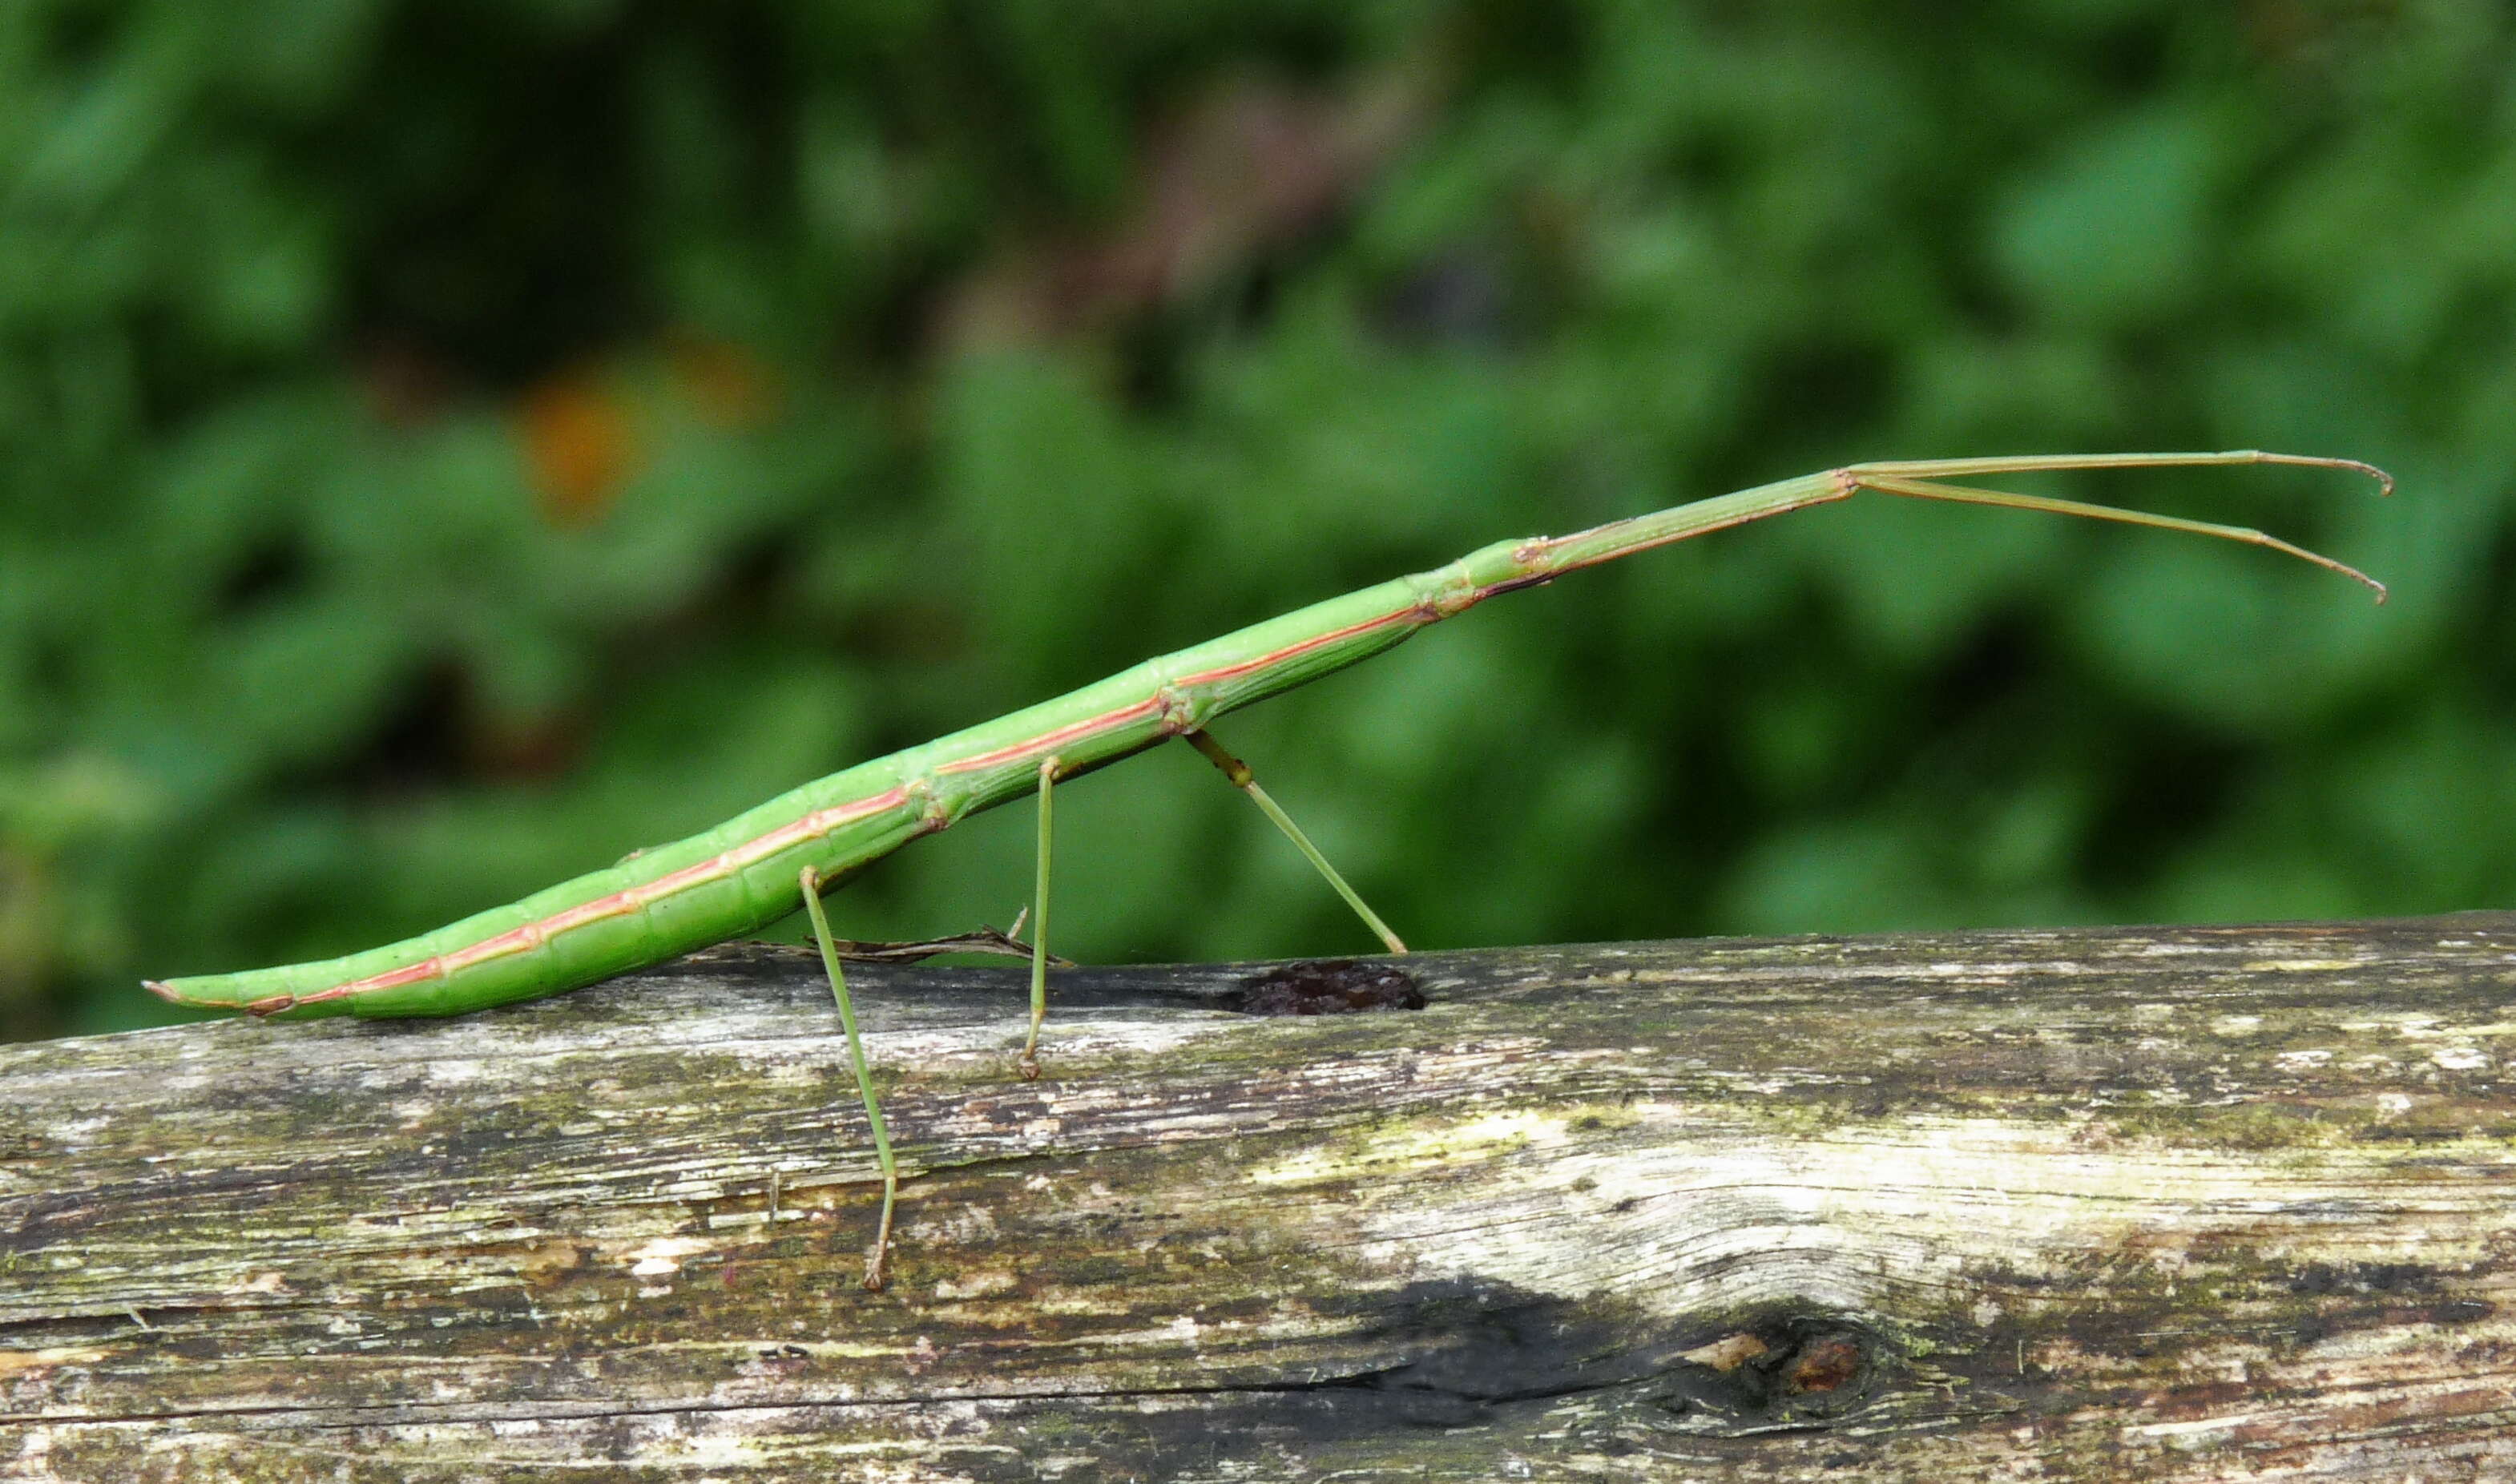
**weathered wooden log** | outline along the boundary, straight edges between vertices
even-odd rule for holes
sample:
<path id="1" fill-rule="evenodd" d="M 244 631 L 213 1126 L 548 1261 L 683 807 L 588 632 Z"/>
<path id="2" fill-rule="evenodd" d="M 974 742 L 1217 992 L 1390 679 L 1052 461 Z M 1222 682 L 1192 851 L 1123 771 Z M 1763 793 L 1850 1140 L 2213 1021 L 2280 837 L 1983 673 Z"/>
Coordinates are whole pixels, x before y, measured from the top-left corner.
<path id="1" fill-rule="evenodd" d="M 877 1188 L 823 987 L 793 950 L 732 949 L 543 1003 L 444 1022 L 213 1025 L 0 1049 L 0 1479 L 30 1480 L 1512 1479 L 2503 1479 L 2516 1477 L 2516 913 L 2369 923 L 1666 943 L 1423 955 L 1404 962 L 1429 1002 L 1421 1011 L 1289 1018 L 1250 1013 L 1317 987 L 1241 966 L 1068 972 L 1037 1083 L 1015 1076 L 1020 971 L 868 968 L 855 976 L 908 1180 L 893 1287 L 859 1289 Z"/>

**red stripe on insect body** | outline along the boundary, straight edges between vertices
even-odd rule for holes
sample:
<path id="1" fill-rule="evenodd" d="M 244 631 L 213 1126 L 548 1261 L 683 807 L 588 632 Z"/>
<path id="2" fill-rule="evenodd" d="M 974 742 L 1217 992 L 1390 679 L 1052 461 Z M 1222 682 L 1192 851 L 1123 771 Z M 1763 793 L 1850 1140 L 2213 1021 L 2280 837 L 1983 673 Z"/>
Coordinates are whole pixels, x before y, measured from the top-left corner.
<path id="1" fill-rule="evenodd" d="M 844 824 L 898 807 L 908 799 L 906 787 L 896 787 L 879 794 L 818 810 L 690 867 L 598 898 L 414 964 L 296 996 L 280 1008 L 359 996 L 444 977 L 482 962 L 543 946 L 552 936 L 630 912 L 684 890 L 718 879 Z"/>
<path id="2" fill-rule="evenodd" d="M 1421 605 L 1412 605 L 1230 665 L 1180 677 L 1147 700 L 1093 716 L 986 752 L 938 765 L 937 773 L 964 773 L 1041 756 L 1064 744 L 1093 737 L 1139 718 L 1158 715 L 1169 719 L 1178 705 L 1174 688 L 1203 684 L 1268 670 L 1299 655 L 1426 612 Z"/>
<path id="3" fill-rule="evenodd" d="M 1162 708 L 1159 696 L 1064 726 L 990 751 L 940 764 L 934 770 L 939 773 L 967 773 L 1021 760 L 1054 749 L 1058 744 L 1098 735 L 1143 715 L 1155 714 Z"/>
<path id="4" fill-rule="evenodd" d="M 1182 677 L 1177 683 L 1191 686 L 1234 678 L 1270 669 L 1292 657 L 1395 622 L 1422 615 L 1428 620 L 1433 615 L 1422 604 L 1412 604 L 1386 615 L 1357 622 L 1240 662 Z"/>

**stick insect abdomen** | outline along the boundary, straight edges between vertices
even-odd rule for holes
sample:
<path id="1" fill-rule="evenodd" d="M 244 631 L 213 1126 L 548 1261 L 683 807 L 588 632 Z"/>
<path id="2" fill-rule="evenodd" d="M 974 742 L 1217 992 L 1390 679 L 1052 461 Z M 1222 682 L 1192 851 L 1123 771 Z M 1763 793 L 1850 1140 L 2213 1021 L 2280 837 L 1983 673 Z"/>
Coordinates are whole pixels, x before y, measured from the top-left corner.
<path id="1" fill-rule="evenodd" d="M 808 784 L 712 828 L 411 939 L 336 959 L 150 983 L 152 991 L 179 1003 L 291 1018 L 348 1013 L 384 1017 L 448 1014 L 560 993 L 766 926 L 795 910 L 798 870 L 809 865 L 824 882 L 843 878 L 913 839 L 1036 788 L 1040 759 L 1057 756 L 1061 777 L 1088 770 L 1194 729 L 1215 714 L 1271 696 L 1387 649 L 1447 611 L 1427 600 L 1428 583 L 1455 587 L 1460 573 L 1447 568 L 1421 577 L 1394 579 L 1145 663 L 1049 701 Z"/>
<path id="2" fill-rule="evenodd" d="M 410 939 L 332 959 L 150 984 L 156 994 L 182 1003 L 290 1019 L 344 1013 L 389 1017 L 449 1014 L 554 994 L 766 926 L 795 910 L 794 873 L 808 862 L 828 877 L 842 877 L 910 839 L 924 827 L 901 791 L 889 758 L 830 776 L 751 810 L 704 833 L 637 853 L 627 860 Z"/>

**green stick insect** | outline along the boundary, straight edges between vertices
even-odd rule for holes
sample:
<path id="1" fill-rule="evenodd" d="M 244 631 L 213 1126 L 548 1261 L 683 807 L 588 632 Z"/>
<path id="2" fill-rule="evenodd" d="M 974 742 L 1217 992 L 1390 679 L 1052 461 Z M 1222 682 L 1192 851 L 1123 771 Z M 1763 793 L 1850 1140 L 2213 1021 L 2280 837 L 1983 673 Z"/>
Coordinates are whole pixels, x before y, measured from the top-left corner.
<path id="1" fill-rule="evenodd" d="M 2359 461 L 2250 450 L 1972 458 L 1859 464 L 1717 496 L 1562 536 L 1496 542 L 1439 569 L 1383 582 L 1152 660 L 1057 699 L 812 782 L 707 830 L 398 943 L 323 961 L 146 983 L 173 1002 L 271 1017 L 447 1015 L 564 992 L 767 926 L 802 906 L 808 912 L 838 1010 L 884 1183 L 883 1206 L 863 1286 L 881 1288 L 899 1175 L 820 896 L 907 842 L 1036 788 L 1039 813 L 1028 1027 L 1018 1067 L 1033 1079 L 1046 996 L 1052 785 L 1177 737 L 1188 740 L 1253 799 L 1395 954 L 1406 948 L 1206 727 L 1214 718 L 1360 661 L 1489 598 L 1647 549 L 1867 492 L 2065 514 L 2191 532 L 2267 547 L 2358 579 L 2383 600 L 2384 587 L 2357 570 L 2252 530 L 1948 483 L 1952 478 L 2103 468 L 2279 463 L 2356 471 L 2391 492 L 2390 476 Z"/>

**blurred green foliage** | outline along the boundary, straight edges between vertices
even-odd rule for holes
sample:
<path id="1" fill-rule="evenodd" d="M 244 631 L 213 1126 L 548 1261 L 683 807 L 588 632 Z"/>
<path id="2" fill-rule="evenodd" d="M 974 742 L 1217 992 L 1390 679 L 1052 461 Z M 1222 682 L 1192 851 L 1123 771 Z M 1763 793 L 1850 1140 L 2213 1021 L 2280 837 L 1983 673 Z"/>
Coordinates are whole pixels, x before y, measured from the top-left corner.
<path id="1" fill-rule="evenodd" d="M 2020 0 L 2004 4 L 1087 3 L 632 4 L 622 0 L 20 0 L 0 10 L 0 1031 L 21 1036 L 144 1024 L 162 1012 L 134 980 L 333 954 L 423 929 L 713 821 L 804 779 L 1073 686 L 1158 651 L 1466 550 L 1856 459 L 2040 449 L 2272 446 L 2372 458 L 2403 476 L 2393 503 L 2340 478 L 2263 472 L 2077 478 L 2037 487 L 2277 529 L 2388 578 L 2393 605 L 2269 555 L 2145 531 L 1881 500 L 1729 533 L 1513 598 L 1222 729 L 1396 925 L 1423 947 L 1679 934 L 2413 912 L 2509 904 L 2516 871 L 2516 37 L 2485 0 Z M 1060 948 L 1087 959 L 1319 954 L 1369 947 L 1343 910 L 1193 753 L 1163 749 L 1061 794 Z M 1006 810 L 882 865 L 833 904 L 843 933 L 909 938 L 1007 920 L 1028 892 L 1028 814 Z"/>

